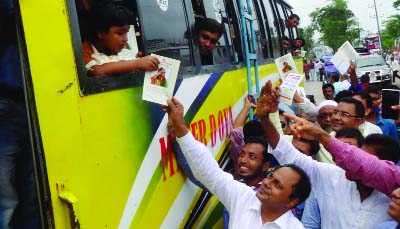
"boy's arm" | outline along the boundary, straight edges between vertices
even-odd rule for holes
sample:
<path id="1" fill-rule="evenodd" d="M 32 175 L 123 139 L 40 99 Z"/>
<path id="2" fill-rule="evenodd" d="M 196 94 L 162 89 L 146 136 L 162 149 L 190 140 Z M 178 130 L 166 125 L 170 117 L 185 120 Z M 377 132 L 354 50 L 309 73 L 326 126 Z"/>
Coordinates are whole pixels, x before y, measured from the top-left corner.
<path id="1" fill-rule="evenodd" d="M 157 58 L 153 56 L 146 56 L 146 57 L 130 60 L 106 63 L 101 65 L 94 65 L 88 70 L 88 74 L 91 76 L 101 76 L 117 74 L 128 73 L 136 71 L 152 71 L 157 69 L 158 67 L 159 62 Z"/>

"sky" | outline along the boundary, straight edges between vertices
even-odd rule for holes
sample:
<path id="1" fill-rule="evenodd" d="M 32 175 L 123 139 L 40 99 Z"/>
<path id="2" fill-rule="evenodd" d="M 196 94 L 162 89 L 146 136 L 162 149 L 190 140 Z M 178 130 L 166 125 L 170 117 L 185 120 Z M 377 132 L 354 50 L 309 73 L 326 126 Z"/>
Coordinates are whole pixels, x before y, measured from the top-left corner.
<path id="1" fill-rule="evenodd" d="M 349 9 L 354 13 L 360 24 L 360 28 L 361 28 L 367 31 L 366 33 L 371 33 L 377 34 L 378 31 L 376 19 L 375 17 L 374 0 L 348 0 L 347 3 Z M 288 3 L 294 8 L 293 12 L 299 15 L 300 19 L 300 27 L 304 27 L 310 24 L 311 22 L 309 14 L 317 8 L 321 8 L 329 4 L 331 2 L 327 0 L 287 0 Z M 377 9 L 379 18 L 379 21 L 381 32 L 384 27 L 382 26 L 382 22 L 390 16 L 400 12 L 393 8 L 393 4 L 394 0 L 376 0 Z"/>

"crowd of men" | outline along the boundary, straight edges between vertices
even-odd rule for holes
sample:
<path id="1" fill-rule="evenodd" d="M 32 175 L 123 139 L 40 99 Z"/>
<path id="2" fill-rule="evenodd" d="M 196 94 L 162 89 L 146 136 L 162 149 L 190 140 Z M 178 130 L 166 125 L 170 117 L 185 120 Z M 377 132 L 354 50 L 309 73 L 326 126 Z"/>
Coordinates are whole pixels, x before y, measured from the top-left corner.
<path id="1" fill-rule="evenodd" d="M 228 174 L 220 168 L 204 144 L 196 140 L 188 130 L 183 119 L 183 105 L 174 97 L 164 109 L 169 115 L 169 124 L 176 135 L 176 146 L 179 150 L 179 156 L 186 164 L 186 169 L 190 174 L 189 178 L 196 181 L 199 185 L 218 197 L 225 207 L 228 217 L 224 217 L 225 228 L 394 228 L 398 228 L 400 219 L 400 169 L 397 165 L 400 158 L 399 138 L 395 121 L 382 118 L 380 111 L 381 100 L 379 88 L 374 86 L 360 87 L 351 84 L 347 89 L 336 94 L 334 86 L 323 86 L 324 94 L 326 99 L 317 106 L 307 99 L 296 93 L 291 108 L 279 102 L 279 86 L 275 87 L 268 81 L 262 89 L 258 101 L 254 102 L 246 95 L 244 107 L 234 122 L 230 137 L 230 151 L 234 167 Z M 251 108 L 256 108 L 257 120 L 245 121 Z M 355 75 L 355 68 L 352 64 L 347 71 L 351 78 Z"/>

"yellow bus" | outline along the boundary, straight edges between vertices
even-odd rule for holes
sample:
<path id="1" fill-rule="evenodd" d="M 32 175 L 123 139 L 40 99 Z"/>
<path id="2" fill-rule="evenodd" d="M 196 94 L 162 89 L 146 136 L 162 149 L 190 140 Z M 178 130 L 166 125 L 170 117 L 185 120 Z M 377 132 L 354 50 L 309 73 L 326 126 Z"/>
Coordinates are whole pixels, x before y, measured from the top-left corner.
<path id="1" fill-rule="evenodd" d="M 109 76 L 87 77 L 82 55 L 82 38 L 85 32 L 85 16 L 92 0 L 15 0 L 18 11 L 17 25 L 23 63 L 25 84 L 31 127 L 42 228 L 222 228 L 222 205 L 209 193 L 200 189 L 188 180 L 175 160 L 167 130 L 167 118 L 159 106 L 142 100 L 144 72 Z M 135 12 L 137 21 L 131 28 L 129 45 L 131 49 L 149 54 L 153 53 L 180 60 L 181 64 L 174 94 L 185 106 L 185 119 L 192 134 L 209 147 L 216 159 L 225 170 L 232 168 L 228 150 L 230 132 L 233 121 L 243 106 L 248 89 L 238 5 L 236 1 L 222 0 L 118 0 Z M 282 22 L 293 12 L 291 7 L 285 0 L 251 0 L 259 67 L 260 85 L 269 80 L 277 82 L 279 77 L 273 60 L 286 52 L 279 41 L 285 35 L 295 39 L 298 30 L 285 28 Z M 198 17 L 214 18 L 225 25 L 226 31 L 213 52 L 213 65 L 201 65 L 199 50 L 193 37 L 193 25 Z M 296 59 L 297 68 L 302 70 L 302 59 Z M 251 87 L 256 87 L 253 79 Z"/>

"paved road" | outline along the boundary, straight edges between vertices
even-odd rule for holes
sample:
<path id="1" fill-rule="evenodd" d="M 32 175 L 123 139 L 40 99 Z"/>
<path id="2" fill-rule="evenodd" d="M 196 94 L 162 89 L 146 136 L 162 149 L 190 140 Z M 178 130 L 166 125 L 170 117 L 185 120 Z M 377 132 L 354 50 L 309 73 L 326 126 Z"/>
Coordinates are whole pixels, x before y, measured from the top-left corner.
<path id="1" fill-rule="evenodd" d="M 322 93 L 322 82 L 318 81 L 306 81 L 305 84 L 305 90 L 307 95 L 314 95 L 315 100 L 317 105 L 321 102 L 325 100 Z M 400 80 L 396 80 L 396 83 L 393 84 L 397 86 L 400 87 Z"/>

